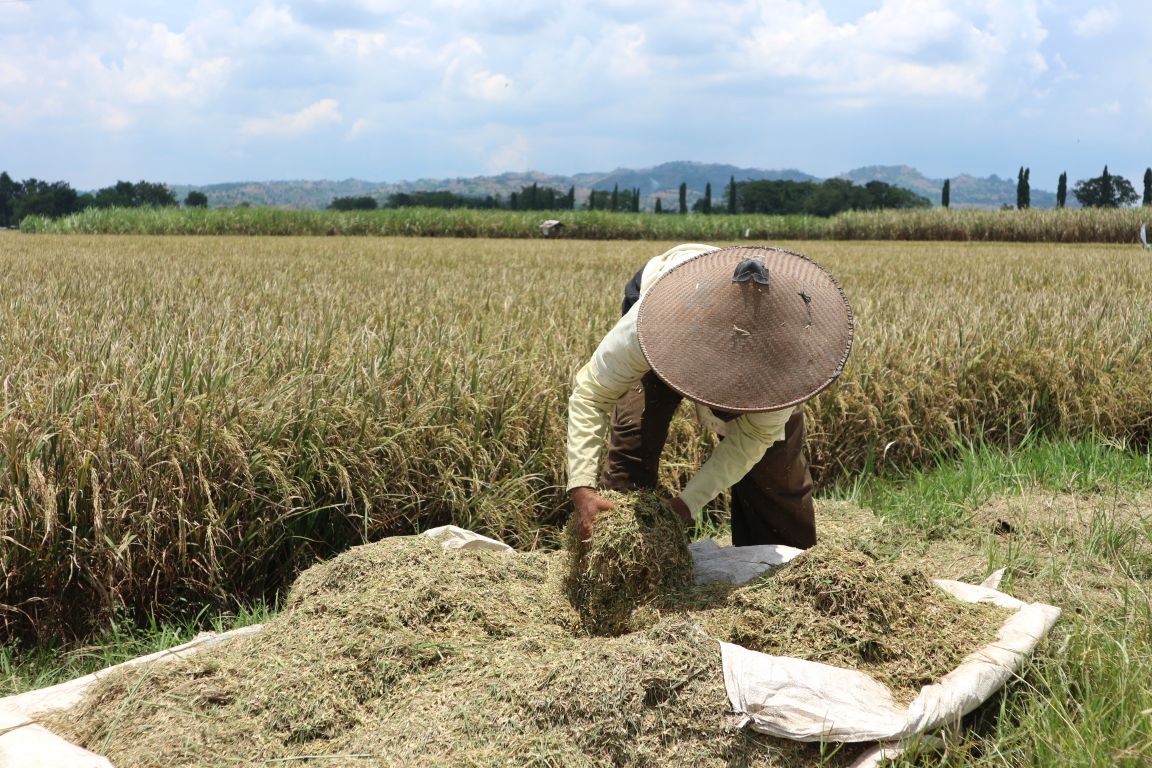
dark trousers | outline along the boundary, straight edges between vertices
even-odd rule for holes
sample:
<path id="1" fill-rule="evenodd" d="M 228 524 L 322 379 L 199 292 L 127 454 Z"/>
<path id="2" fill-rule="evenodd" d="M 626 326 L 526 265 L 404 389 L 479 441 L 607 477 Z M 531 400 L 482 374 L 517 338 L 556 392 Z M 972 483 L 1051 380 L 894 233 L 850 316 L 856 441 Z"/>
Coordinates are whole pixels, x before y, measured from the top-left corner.
<path id="1" fill-rule="evenodd" d="M 781 544 L 807 549 L 816 543 L 815 517 L 812 499 L 812 481 L 804 448 L 805 432 L 802 408 L 786 424 L 785 437 L 767 449 L 764 455 L 731 490 L 731 524 L 733 545 Z M 638 385 L 632 388 L 617 404 L 613 415 L 607 461 L 600 479 L 601 487 L 622 491 L 657 487 L 660 456 L 666 441 L 672 418 L 682 398 L 650 371 Z"/>

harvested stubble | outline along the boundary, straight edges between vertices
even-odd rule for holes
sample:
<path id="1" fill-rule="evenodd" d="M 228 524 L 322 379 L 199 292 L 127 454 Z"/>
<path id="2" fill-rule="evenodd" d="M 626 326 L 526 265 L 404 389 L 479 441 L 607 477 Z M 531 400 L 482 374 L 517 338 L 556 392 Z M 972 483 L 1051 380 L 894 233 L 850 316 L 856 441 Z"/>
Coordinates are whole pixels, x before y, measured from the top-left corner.
<path id="1" fill-rule="evenodd" d="M 566 555 L 446 551 L 422 537 L 402 537 L 360 547 L 304 573 L 293 587 L 286 610 L 259 632 L 170 665 L 105 678 L 78 709 L 47 724 L 70 739 L 110 757 L 118 767 L 224 765 L 323 757 L 322 765 L 565 765 L 767 766 L 846 765 L 860 747 L 827 748 L 777 740 L 728 728 L 722 668 L 714 637 L 735 640 L 736 631 L 789 640 L 775 652 L 829 659 L 829 647 L 843 644 L 842 634 L 819 631 L 830 619 L 802 619 L 808 636 L 789 630 L 802 599 L 849 614 L 856 597 L 828 603 L 819 586 L 832 568 L 868 571 L 859 588 L 883 590 L 900 583 L 885 616 L 891 626 L 917 620 L 922 644 L 929 638 L 954 645 L 960 654 L 991 638 L 998 620 L 990 620 L 979 638 L 963 638 L 954 623 L 962 608 L 949 600 L 936 612 L 931 595 L 908 594 L 897 567 L 879 567 L 855 550 L 831 546 L 755 584 L 736 590 L 688 590 L 666 596 L 649 627 L 617 637 L 588 636 L 564 593 Z M 943 655 L 925 650 L 921 675 L 934 678 L 947 671 Z M 801 585 L 782 589 L 779 603 L 767 599 L 776 583 Z"/>
<path id="2" fill-rule="evenodd" d="M 650 491 L 627 493 L 605 491 L 601 495 L 616 506 L 598 514 L 589 542 L 580 540 L 572 520 L 566 529 L 565 550 L 568 560 L 565 589 L 572 604 L 581 615 L 585 630 L 594 635 L 616 635 L 637 628 L 652 617 L 650 604 L 672 592 L 679 592 L 692 583 L 693 566 L 685 530 L 677 515 L 657 493 Z"/>

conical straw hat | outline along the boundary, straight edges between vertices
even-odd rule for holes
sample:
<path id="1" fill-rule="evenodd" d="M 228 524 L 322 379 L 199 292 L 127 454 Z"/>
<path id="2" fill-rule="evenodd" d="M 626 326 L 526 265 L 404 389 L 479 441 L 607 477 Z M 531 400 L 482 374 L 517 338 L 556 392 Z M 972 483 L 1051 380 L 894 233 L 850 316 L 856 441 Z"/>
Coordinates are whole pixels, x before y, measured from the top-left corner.
<path id="1" fill-rule="evenodd" d="M 768 247 L 735 246 L 704 253 L 685 261 L 662 275 L 641 299 L 636 323 L 642 351 L 655 373 L 674 390 L 692 400 L 726 412 L 739 413 L 778 410 L 804 402 L 831 384 L 843 370 L 853 340 L 853 319 L 850 306 L 837 280 L 811 259 L 783 249 Z"/>

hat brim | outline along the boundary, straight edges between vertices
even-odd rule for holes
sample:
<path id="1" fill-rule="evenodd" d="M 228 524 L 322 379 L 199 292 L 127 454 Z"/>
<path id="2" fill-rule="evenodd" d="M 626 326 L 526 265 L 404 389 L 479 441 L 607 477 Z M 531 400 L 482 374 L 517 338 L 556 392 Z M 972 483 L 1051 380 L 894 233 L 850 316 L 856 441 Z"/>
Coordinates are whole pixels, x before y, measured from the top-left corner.
<path id="1" fill-rule="evenodd" d="M 739 413 L 777 410 L 804 402 L 830 385 L 842 372 L 854 339 L 852 310 L 840 286 L 830 273 L 805 256 L 779 248 L 736 246 L 703 253 L 680 264 L 662 275 L 640 300 L 636 326 L 642 351 L 655 373 L 674 390 L 692 400 L 726 412 Z M 767 285 L 752 280 L 733 282 L 735 267 L 750 257 L 762 261 L 768 272 Z"/>

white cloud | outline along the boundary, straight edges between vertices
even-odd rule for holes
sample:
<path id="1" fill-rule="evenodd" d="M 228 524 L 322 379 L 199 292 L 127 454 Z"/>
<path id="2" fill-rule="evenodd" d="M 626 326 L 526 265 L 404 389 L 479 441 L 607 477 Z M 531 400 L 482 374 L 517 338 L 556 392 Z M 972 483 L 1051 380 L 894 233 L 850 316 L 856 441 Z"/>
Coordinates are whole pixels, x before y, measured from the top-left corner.
<path id="1" fill-rule="evenodd" d="M 749 71 L 759 76 L 808 84 L 810 98 L 826 93 L 841 103 L 869 106 L 878 102 L 904 101 L 930 95 L 970 100 L 981 99 L 1006 80 L 1001 76 L 1024 67 L 1034 77 L 1046 72 L 1047 66 L 1040 47 L 1047 34 L 1038 17 L 1035 2 L 1010 0 L 882 0 L 880 7 L 851 21 L 835 22 L 822 4 L 808 0 L 763 0 L 758 3 L 759 17 L 738 49 L 741 58 L 750 63 Z M 729 64 L 730 71 L 740 67 L 739 59 Z"/>
<path id="2" fill-rule="evenodd" d="M 442 87 L 449 99 L 462 96 L 471 100 L 483 102 L 503 102 L 513 99 L 516 95 L 513 79 L 507 75 L 489 70 L 486 65 L 489 59 L 484 47 L 475 37 L 467 36 L 451 42 L 430 58 L 442 62 L 444 73 Z"/>
<path id="3" fill-rule="evenodd" d="M 99 116 L 99 123 L 105 129 L 112 132 L 120 132 L 125 130 L 132 126 L 135 122 L 134 117 L 127 111 L 110 106 L 104 108 Z"/>
<path id="4" fill-rule="evenodd" d="M 357 139 L 371 130 L 372 124 L 368 119 L 360 118 L 355 120 L 346 134 L 345 138 L 350 141 Z"/>
<path id="5" fill-rule="evenodd" d="M 1117 99 L 1109 102 L 1097 105 L 1089 108 L 1088 113 L 1096 116 L 1120 114 L 1121 110 L 1121 104 Z"/>
<path id="6" fill-rule="evenodd" d="M 242 133 L 249 136 L 282 137 L 292 137 L 309 133 L 325 125 L 342 121 L 338 101 L 328 98 L 316 102 L 294 113 L 280 114 L 262 118 L 254 118 L 244 122 L 241 128 Z"/>
<path id="7" fill-rule="evenodd" d="M 10 87 L 20 85 L 26 81 L 26 76 L 23 70 L 14 63 L 0 59 L 0 87 Z"/>
<path id="8" fill-rule="evenodd" d="M 392 41 L 388 34 L 376 32 L 366 32 L 350 30 L 340 30 L 333 34 L 334 41 L 340 46 L 351 52 L 357 59 L 369 59 L 375 56 L 388 51 Z"/>
<path id="9" fill-rule="evenodd" d="M 827 172 L 787 153 L 821 145 L 820 163 L 831 164 L 880 146 L 892 147 L 893 157 L 857 157 L 860 162 L 904 161 L 908 146 L 941 125 L 940 147 L 978 146 L 985 164 L 995 151 L 1025 153 L 1045 140 L 1054 147 L 1069 147 L 1068 131 L 1089 145 L 1089 136 L 1066 115 L 1111 109 L 1152 111 L 1152 80 L 1142 76 L 1139 46 L 1119 46 L 1111 35 L 1152 24 L 1147 0 L 796 0 L 594 0 L 570 4 L 456 0 L 196 0 L 191 5 L 122 0 L 115 3 L 0 3 L 0 134 L 15 157 L 77 165 L 117 151 L 137 164 L 157 163 L 156 176 L 290 174 L 304 162 L 342 174 L 341 152 L 377 178 L 408 178 L 441 169 L 451 174 L 530 168 L 584 170 L 670 158 L 792 164 Z M 702 138 L 720 112 L 783 118 L 721 147 Z M 292 157 L 244 137 L 301 136 Z M 365 153 L 369 145 L 406 147 L 403 153 Z M 55 144 L 48 137 L 73 132 L 86 140 Z M 239 126 L 239 140 L 229 142 L 221 126 Z M 963 134 L 945 138 L 945 125 L 967 128 Z M 209 157 L 221 158 L 220 170 L 207 170 Z M 1120 141 L 1114 128 L 1100 142 Z M 1005 139 L 1014 128 L 1026 138 Z"/>
<path id="10" fill-rule="evenodd" d="M 611 54 L 606 65 L 615 76 L 625 78 L 642 78 L 651 74 L 651 65 L 644 51 L 646 40 L 645 32 L 639 27 L 629 25 L 616 28 L 609 37 L 606 50 Z"/>
<path id="11" fill-rule="evenodd" d="M 513 136 L 512 140 L 499 146 L 489 153 L 485 161 L 485 166 L 488 173 L 496 174 L 508 171 L 523 171 L 529 169 L 531 149 L 530 142 L 524 134 L 518 133 Z"/>
<path id="12" fill-rule="evenodd" d="M 855 26 L 863 45 L 890 56 L 923 54 L 935 44 L 945 43 L 965 33 L 967 22 L 947 3 L 940 0 L 886 0 L 878 10 L 864 15 Z"/>
<path id="13" fill-rule="evenodd" d="M 1112 30 L 1119 20 L 1119 12 L 1115 4 L 1110 3 L 1105 5 L 1093 7 L 1071 21 L 1070 26 L 1076 34 L 1085 37 L 1092 37 L 1102 35 Z"/>

